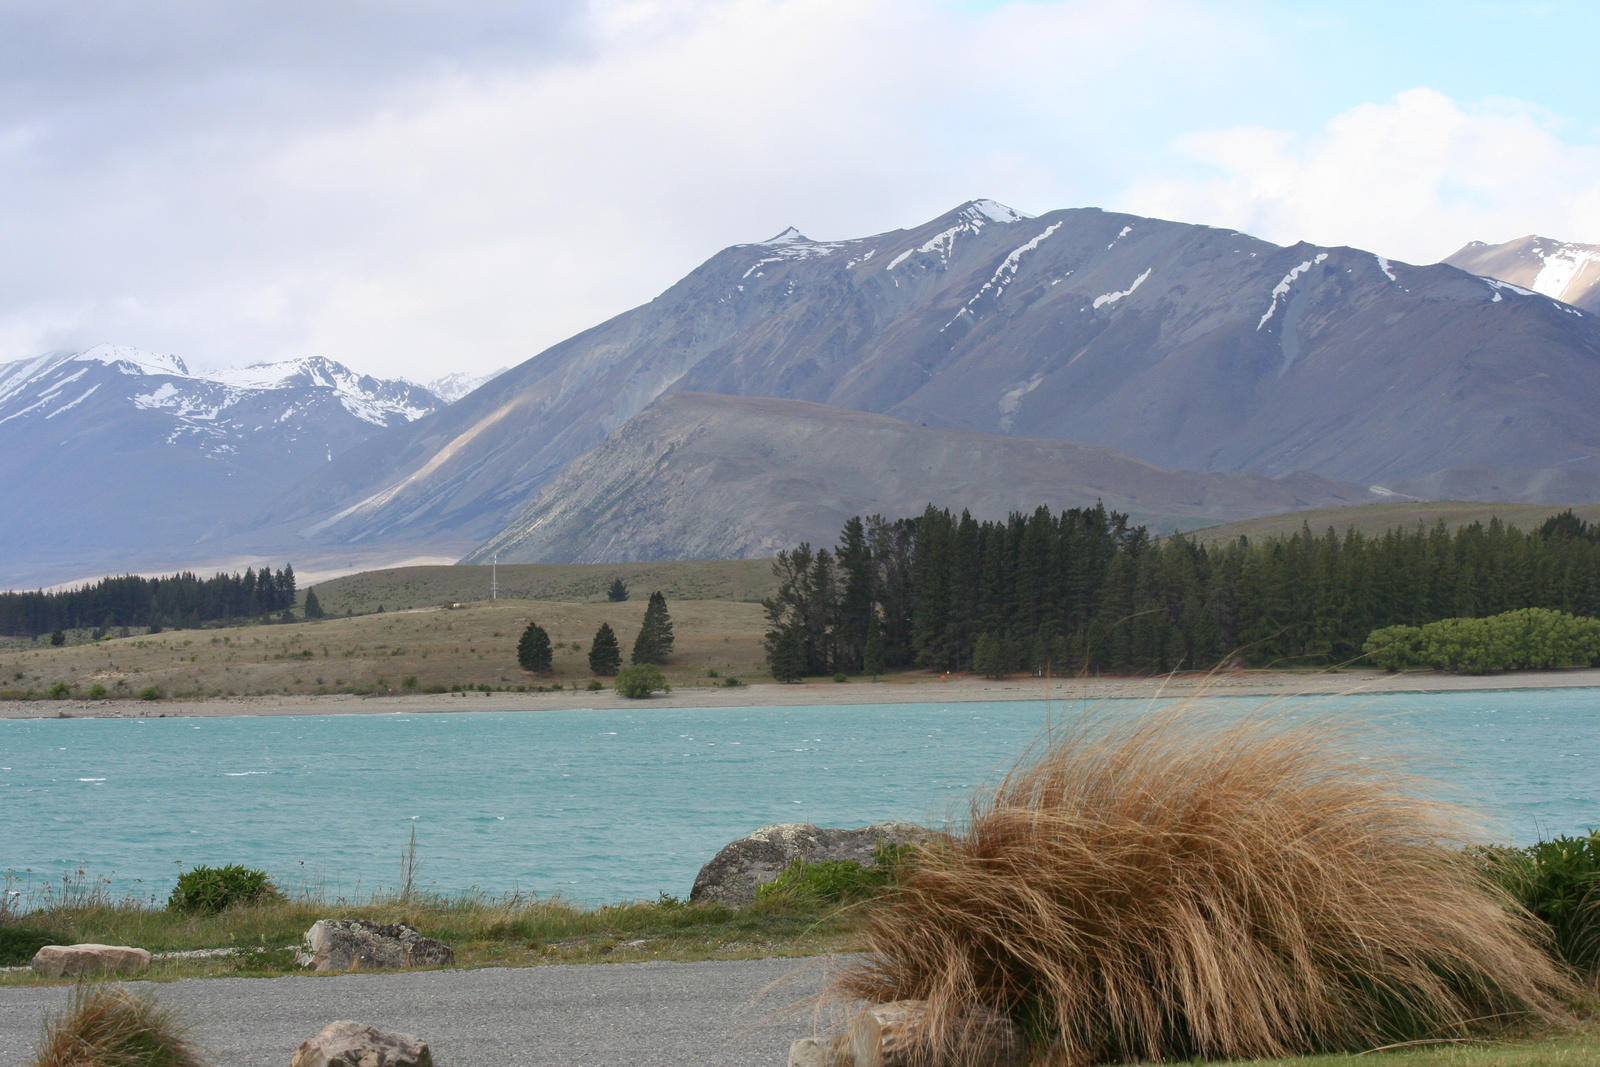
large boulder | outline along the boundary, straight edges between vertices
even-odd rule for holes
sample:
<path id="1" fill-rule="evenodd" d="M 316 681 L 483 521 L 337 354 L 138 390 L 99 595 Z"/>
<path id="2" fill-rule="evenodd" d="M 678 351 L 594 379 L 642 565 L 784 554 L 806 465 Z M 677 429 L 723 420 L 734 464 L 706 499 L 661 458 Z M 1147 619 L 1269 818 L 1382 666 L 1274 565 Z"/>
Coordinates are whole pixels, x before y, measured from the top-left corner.
<path id="1" fill-rule="evenodd" d="M 927 1010 L 925 1000 L 906 1000 L 867 1006 L 855 1017 L 846 1031 L 830 1039 L 806 1038 L 793 1043 L 788 1058 L 789 1067 L 1021 1067 L 1028 1059 L 1028 1045 L 1023 1031 L 1009 1019 L 986 1011 L 967 1016 L 961 1037 L 961 1049 L 952 1056 L 935 1058 L 927 1054 L 923 1028 Z"/>
<path id="2" fill-rule="evenodd" d="M 426 1042 L 412 1035 L 385 1031 L 351 1021 L 335 1021 L 299 1046 L 291 1061 L 291 1067 L 433 1067 L 433 1058 Z"/>
<path id="3" fill-rule="evenodd" d="M 452 948 L 442 943 L 424 936 L 406 923 L 381 924 L 365 920 L 336 919 L 317 921 L 305 935 L 304 950 L 297 955 L 297 963 L 317 971 L 338 971 L 405 968 L 452 965 L 456 959 Z"/>
<path id="4" fill-rule="evenodd" d="M 31 960 L 32 969 L 41 976 L 49 978 L 68 978 L 139 973 L 149 969 L 152 957 L 151 953 L 141 948 L 88 943 L 69 946 L 42 946 Z"/>
<path id="5" fill-rule="evenodd" d="M 808 862 L 853 860 L 865 866 L 875 866 L 875 855 L 879 844 L 900 845 L 929 840 L 937 836 L 933 831 L 911 823 L 882 822 L 859 829 L 820 828 L 810 823 L 788 823 L 764 827 L 726 846 L 698 872 L 689 900 L 740 907 L 755 903 L 757 886 L 774 881 L 781 872 L 797 860 Z"/>

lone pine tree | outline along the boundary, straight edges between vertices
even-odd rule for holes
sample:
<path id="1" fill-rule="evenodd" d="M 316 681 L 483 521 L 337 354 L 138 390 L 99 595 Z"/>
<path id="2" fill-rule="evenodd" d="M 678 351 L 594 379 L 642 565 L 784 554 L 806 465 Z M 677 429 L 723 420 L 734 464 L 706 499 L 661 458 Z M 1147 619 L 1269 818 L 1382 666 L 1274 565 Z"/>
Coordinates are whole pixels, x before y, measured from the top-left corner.
<path id="1" fill-rule="evenodd" d="M 612 583 L 608 591 L 608 599 L 613 602 L 622 602 L 629 599 L 629 592 L 625 583 L 619 578 L 615 578 Z"/>
<path id="2" fill-rule="evenodd" d="M 517 656 L 519 665 L 523 670 L 533 672 L 546 672 L 551 669 L 553 656 L 550 640 L 547 632 L 535 622 L 530 622 L 522 635 L 517 648 Z"/>
<path id="3" fill-rule="evenodd" d="M 635 665 L 650 663 L 663 663 L 672 654 L 674 642 L 672 623 L 663 594 L 658 591 L 651 593 L 640 631 L 632 650 L 631 663 Z"/>
<path id="4" fill-rule="evenodd" d="M 621 652 L 615 633 L 608 623 L 602 622 L 593 638 L 589 655 L 589 663 L 592 673 L 606 676 L 615 675 L 621 667 Z"/>

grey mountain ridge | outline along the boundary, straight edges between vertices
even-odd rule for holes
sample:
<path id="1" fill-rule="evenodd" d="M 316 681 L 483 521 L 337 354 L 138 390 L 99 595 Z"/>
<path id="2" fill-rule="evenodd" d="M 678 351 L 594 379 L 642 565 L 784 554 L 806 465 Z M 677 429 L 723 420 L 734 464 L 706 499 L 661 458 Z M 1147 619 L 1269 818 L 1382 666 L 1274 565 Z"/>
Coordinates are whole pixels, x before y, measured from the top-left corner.
<path id="1" fill-rule="evenodd" d="M 80 353 L 61 353 L 0 365 L 0 500 L 0 544 L 4 544 L 3 577 L 8 583 L 70 564 L 72 574 L 119 569 L 201 542 L 240 521 L 335 455 L 385 429 L 431 413 L 442 403 L 420 386 L 359 375 L 333 360 L 310 358 L 202 375 L 192 374 L 179 358 L 105 345 Z"/>
<path id="2" fill-rule="evenodd" d="M 803 541 L 831 546 L 848 517 L 876 513 L 891 517 L 919 514 L 929 502 L 990 520 L 1038 507 L 1092 507 L 1099 501 L 1163 532 L 1290 510 L 1368 503 L 1383 499 L 1365 487 L 1298 473 L 1277 479 L 1243 472 L 1171 472 L 1097 446 L 917 426 L 883 416 L 794 401 L 674 392 L 665 394 L 550 481 L 505 529 L 461 562 L 574 563 L 765 557 Z"/>
<path id="3" fill-rule="evenodd" d="M 319 470 L 261 514 L 263 521 L 291 523 L 311 544 L 425 542 L 445 535 L 492 538 L 560 471 L 667 391 L 688 391 L 809 401 L 949 430 L 1092 443 L 1170 470 L 1253 472 L 1275 478 L 1303 470 L 1337 482 L 1385 486 L 1490 485 L 1501 499 L 1600 499 L 1600 325 L 1580 309 L 1445 265 L 1412 266 L 1352 248 L 1282 247 L 1232 231 L 1088 209 L 1057 210 L 1032 219 L 990 201 L 972 201 L 920 227 L 853 240 L 811 241 L 792 229 L 768 241 L 724 249 L 652 301 L 549 348 L 441 411 L 368 440 Z"/>

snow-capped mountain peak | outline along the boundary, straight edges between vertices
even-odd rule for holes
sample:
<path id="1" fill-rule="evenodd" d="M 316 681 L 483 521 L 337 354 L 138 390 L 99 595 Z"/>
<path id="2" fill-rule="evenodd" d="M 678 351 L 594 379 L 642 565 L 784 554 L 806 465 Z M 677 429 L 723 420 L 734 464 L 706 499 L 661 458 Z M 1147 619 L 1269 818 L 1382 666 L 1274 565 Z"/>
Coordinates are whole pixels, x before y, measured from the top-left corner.
<path id="1" fill-rule="evenodd" d="M 991 222 L 1004 223 L 1011 223 L 1023 221 L 1033 217 L 991 199 L 981 198 L 971 202 L 962 209 L 962 214 L 969 219 L 975 221 L 981 218 Z"/>
<path id="2" fill-rule="evenodd" d="M 135 348 L 102 343 L 82 352 L 69 356 L 70 360 L 80 362 L 97 362 L 113 368 L 124 374 L 137 375 L 164 375 L 189 378 L 190 373 L 184 361 L 176 355 L 153 353 Z"/>

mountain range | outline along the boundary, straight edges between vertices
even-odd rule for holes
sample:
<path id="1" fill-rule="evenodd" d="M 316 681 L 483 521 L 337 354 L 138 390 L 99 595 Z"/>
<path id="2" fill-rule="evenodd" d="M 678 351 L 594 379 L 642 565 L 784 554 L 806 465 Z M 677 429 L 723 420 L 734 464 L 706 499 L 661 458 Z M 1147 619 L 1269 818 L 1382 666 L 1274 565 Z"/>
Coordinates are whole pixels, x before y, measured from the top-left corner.
<path id="1" fill-rule="evenodd" d="M 194 375 L 180 358 L 103 344 L 80 353 L 59 353 L 0 366 L 0 497 L 9 505 L 0 512 L 0 576 L 10 581 L 55 573 L 53 567 L 70 566 L 73 573 L 128 566 L 151 554 L 186 549 L 253 515 L 317 467 L 375 434 L 430 414 L 443 405 L 436 396 L 414 383 L 363 376 L 330 359 L 308 358 Z"/>
<path id="2" fill-rule="evenodd" d="M 1405 494 L 1460 482 L 1489 485 L 1506 499 L 1600 494 L 1600 443 L 1593 413 L 1600 402 L 1600 328 L 1589 313 L 1543 295 L 1447 265 L 1413 266 L 1352 248 L 1282 247 L 1228 230 L 1080 208 L 1030 218 L 991 201 L 972 201 L 920 227 L 848 241 L 812 241 L 791 229 L 767 241 L 724 249 L 654 300 L 550 348 L 441 411 L 358 446 L 310 476 L 272 509 L 315 544 L 428 539 L 451 533 L 491 539 L 551 478 L 667 391 L 690 391 L 808 401 L 948 430 L 1084 442 L 1174 470 L 1254 472 L 1274 477 L 1301 471 Z"/>
<path id="3" fill-rule="evenodd" d="M 1600 329 L 1594 248 L 1537 238 L 1467 246 L 1444 263 L 1418 267 L 1354 248 L 1272 244 L 1235 231 L 1080 208 L 1032 216 L 976 199 L 920 226 L 851 240 L 815 241 L 794 230 L 717 253 L 659 296 L 483 380 L 450 374 L 425 387 L 358 376 L 330 360 L 309 360 L 194 376 L 176 358 L 105 348 L 0 366 L 0 492 L 26 503 L 0 525 L 13 574 L 33 561 L 132 558 L 154 546 L 233 546 L 284 554 L 478 550 L 524 561 L 634 559 L 757 553 L 835 528 L 843 510 L 918 511 L 928 500 L 990 512 L 1102 499 L 1166 527 L 1388 495 L 1568 503 L 1600 499 Z"/>

